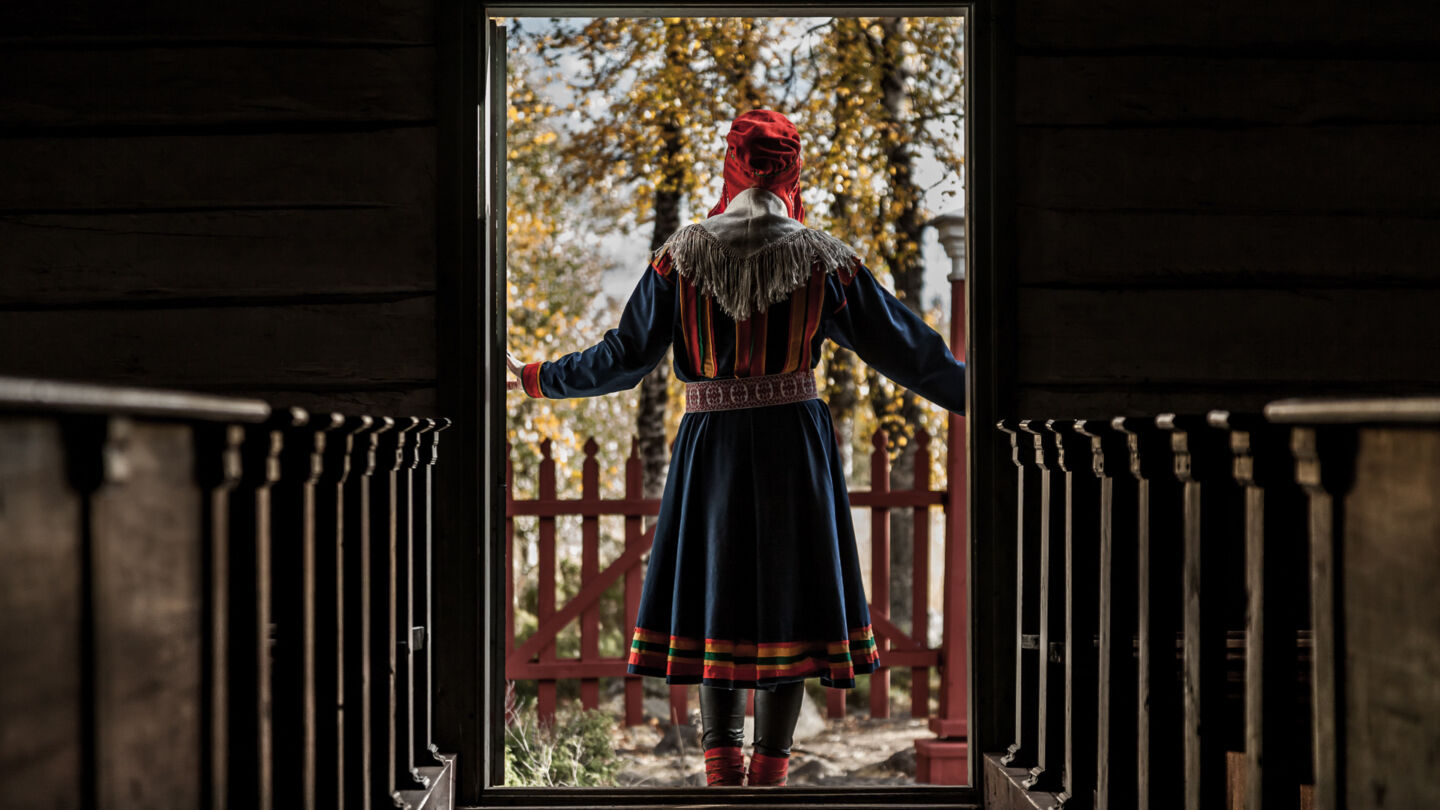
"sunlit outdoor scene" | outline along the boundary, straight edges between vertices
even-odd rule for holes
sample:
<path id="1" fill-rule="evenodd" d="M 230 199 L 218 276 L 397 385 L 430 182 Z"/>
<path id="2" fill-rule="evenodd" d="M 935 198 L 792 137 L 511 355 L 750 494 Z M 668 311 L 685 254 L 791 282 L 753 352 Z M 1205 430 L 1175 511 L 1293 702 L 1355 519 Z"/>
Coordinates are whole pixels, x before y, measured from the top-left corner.
<path id="1" fill-rule="evenodd" d="M 508 350 L 525 364 L 553 359 L 597 343 L 615 323 L 654 252 L 679 228 L 704 219 L 720 197 L 726 132 L 735 116 L 755 108 L 779 111 L 795 123 L 803 145 L 800 185 L 808 224 L 847 242 L 879 281 L 963 354 L 965 126 L 962 17 L 712 18 L 508 18 L 506 230 Z M 511 468 L 507 517 L 506 786 L 673 786 L 706 784 L 697 688 L 625 674 L 653 526 L 686 396 L 666 358 L 633 390 L 594 398 L 544 399 L 511 394 L 507 401 Z M 825 343 L 815 377 L 830 411 L 845 470 L 861 568 L 882 668 L 843 690 L 807 680 L 788 770 L 791 785 L 953 784 L 965 772 L 964 495 L 949 488 L 963 473 L 963 422 L 887 379 L 832 341 Z"/>

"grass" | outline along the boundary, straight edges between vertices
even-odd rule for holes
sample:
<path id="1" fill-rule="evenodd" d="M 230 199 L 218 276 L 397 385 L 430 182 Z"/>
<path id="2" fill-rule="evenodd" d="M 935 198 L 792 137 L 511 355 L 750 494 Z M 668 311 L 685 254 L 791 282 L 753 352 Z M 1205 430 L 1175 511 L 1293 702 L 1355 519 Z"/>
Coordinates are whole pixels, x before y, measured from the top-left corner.
<path id="1" fill-rule="evenodd" d="M 613 784 L 622 764 L 613 747 L 611 735 L 616 719 L 607 712 L 563 707 L 558 710 L 553 724 L 539 721 L 531 701 L 516 701 L 513 691 L 507 690 L 505 784 L 511 786 L 605 786 Z"/>

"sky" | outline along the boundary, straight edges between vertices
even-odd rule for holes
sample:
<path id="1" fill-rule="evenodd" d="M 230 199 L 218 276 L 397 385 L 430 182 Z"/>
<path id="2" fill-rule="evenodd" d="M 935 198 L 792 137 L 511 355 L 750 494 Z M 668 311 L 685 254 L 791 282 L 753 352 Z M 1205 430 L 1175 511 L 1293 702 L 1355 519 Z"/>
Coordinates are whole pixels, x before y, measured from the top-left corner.
<path id="1" fill-rule="evenodd" d="M 636 223 L 636 231 L 597 236 L 597 252 L 615 269 L 604 274 L 602 282 L 605 295 L 622 301 L 628 296 L 647 264 L 649 243 L 649 228 L 647 223 Z M 916 162 L 916 176 L 922 188 L 934 184 L 925 197 L 926 207 L 937 214 L 962 211 L 963 203 L 962 179 L 952 176 L 937 184 L 946 174 L 941 165 L 930 156 L 922 154 Z M 927 228 L 924 233 L 923 251 L 925 262 L 924 301 L 927 309 L 938 302 L 948 317 L 949 287 L 947 277 L 952 264 L 938 241 L 934 228 Z M 682 225 L 699 220 L 713 201 L 694 201 L 681 218 Z M 521 18 L 518 22 L 529 31 L 541 31 L 553 25 L 547 18 Z M 556 82 L 550 89 L 552 99 L 558 104 L 569 102 L 569 94 Z M 722 159 L 724 131 L 716 134 L 716 161 Z M 561 61 L 560 71 L 566 75 L 578 70 L 578 64 Z M 821 22 L 826 18 L 800 19 L 803 28 Z M 702 210 L 692 210 L 699 205 Z"/>

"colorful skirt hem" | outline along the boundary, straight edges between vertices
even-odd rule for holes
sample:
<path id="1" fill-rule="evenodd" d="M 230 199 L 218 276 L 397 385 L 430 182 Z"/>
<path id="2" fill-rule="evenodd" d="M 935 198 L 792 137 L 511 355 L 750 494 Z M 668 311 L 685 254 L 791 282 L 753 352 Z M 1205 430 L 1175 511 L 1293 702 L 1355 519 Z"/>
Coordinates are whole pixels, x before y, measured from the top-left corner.
<path id="1" fill-rule="evenodd" d="M 870 625 L 849 631 L 849 639 L 838 641 L 755 642 L 681 637 L 636 627 L 627 666 L 628 674 L 664 678 L 669 685 L 702 684 L 724 688 L 767 688 L 817 677 L 823 686 L 848 689 L 856 686 L 855 675 L 873 673 L 880 665 L 877 646 Z"/>

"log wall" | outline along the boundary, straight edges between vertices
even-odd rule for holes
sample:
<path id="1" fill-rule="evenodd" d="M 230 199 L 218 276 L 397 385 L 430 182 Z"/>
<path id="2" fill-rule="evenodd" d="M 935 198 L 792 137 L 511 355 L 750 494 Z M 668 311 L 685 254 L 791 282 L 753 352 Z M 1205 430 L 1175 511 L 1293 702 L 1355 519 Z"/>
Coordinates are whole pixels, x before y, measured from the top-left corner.
<path id="1" fill-rule="evenodd" d="M 1330 2 L 1154 4 L 1131 0 L 1024 0 L 1015 6 L 1014 62 L 1016 283 L 1015 412 L 1107 416 L 1202 409 L 1218 399 L 1250 410 L 1281 394 L 1425 392 L 1440 386 L 1440 327 L 1431 315 L 1440 305 L 1433 269 L 1440 250 L 1437 234 L 1440 116 L 1440 64 L 1432 57 L 1440 35 L 1426 7 L 1389 1 L 1359 9 Z"/>
<path id="2" fill-rule="evenodd" d="M 173 386 L 272 397 L 303 407 L 430 414 L 436 409 L 437 125 L 436 6 L 432 0 L 389 0 L 341 6 L 316 1 L 200 4 L 161 0 L 114 3 L 10 3 L 0 10 L 0 177 L 0 256 L 0 345 L 0 374 Z"/>

